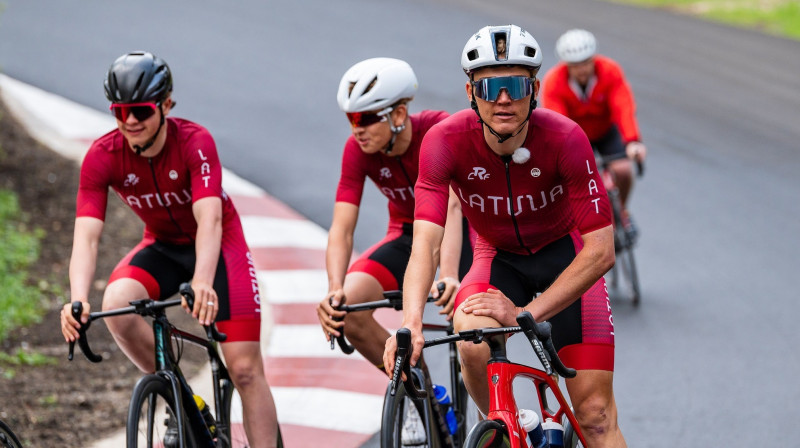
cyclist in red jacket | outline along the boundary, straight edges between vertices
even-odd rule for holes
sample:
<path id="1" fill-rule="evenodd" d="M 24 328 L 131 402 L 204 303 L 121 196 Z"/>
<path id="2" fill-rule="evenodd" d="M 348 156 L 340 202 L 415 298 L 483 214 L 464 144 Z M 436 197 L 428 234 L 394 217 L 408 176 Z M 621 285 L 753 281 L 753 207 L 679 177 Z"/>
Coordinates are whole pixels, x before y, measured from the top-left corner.
<path id="1" fill-rule="evenodd" d="M 610 304 L 603 277 L 615 261 L 609 201 L 596 167 L 594 155 L 585 133 L 576 123 L 550 110 L 535 109 L 539 83 L 536 76 L 543 59 L 536 39 L 516 25 L 484 27 L 469 39 L 462 53 L 462 67 L 469 78 L 465 90 L 472 107 L 454 114 L 430 130 L 423 141 L 420 158 L 420 174 L 415 190 L 416 202 L 413 247 L 405 277 L 403 326 L 412 332 L 411 364 L 417 363 L 423 347 L 422 320 L 425 298 L 435 270 L 434 251 L 443 238 L 449 186 L 456 192 L 464 214 L 477 233 L 472 266 L 457 292 L 454 325 L 457 332 L 480 327 L 514 326 L 516 315 L 527 309 L 538 321 L 549 320 L 553 326 L 553 341 L 564 364 L 578 370 L 577 377 L 565 381 L 579 422 L 591 447 L 626 447 L 618 422 L 613 390 L 614 330 Z M 486 344 L 459 344 L 463 376 L 469 393 L 484 414 L 490 409 L 486 365 L 490 354 Z M 388 372 L 393 368 L 397 338 L 388 338 L 383 359 Z"/>
<path id="2" fill-rule="evenodd" d="M 227 337 L 221 347 L 229 371 L 242 400 L 245 429 L 252 447 L 275 447 L 278 432 L 275 405 L 265 376 L 259 341 L 261 316 L 260 297 L 252 256 L 245 241 L 241 222 L 232 201 L 222 189 L 222 170 L 214 140 L 206 128 L 186 120 L 166 117 L 176 103 L 172 97 L 172 74 L 166 62 L 149 52 L 133 52 L 120 57 L 110 66 L 105 83 L 105 92 L 117 121 L 117 128 L 93 142 L 82 163 L 69 277 L 72 301 L 84 301 L 81 324 L 71 316 L 71 304 L 64 305 L 61 314 L 61 328 L 66 341 L 74 341 L 78 336 L 78 329 L 91 312 L 88 298 L 95 270 L 98 247 L 103 229 L 109 188 L 138 215 L 145 225 L 143 240 L 115 266 L 104 292 L 103 310 L 127 307 L 130 301 L 144 298 L 165 299 L 177 293 L 180 283 L 190 280 L 196 296 L 194 308 L 188 311 L 203 324 L 214 322 Z M 148 323 L 139 315 L 111 317 L 105 321 L 120 348 L 141 371 L 151 373 L 155 368 L 153 332 Z"/>
<path id="3" fill-rule="evenodd" d="M 592 145 L 609 163 L 608 167 L 614 174 L 624 208 L 633 186 L 633 173 L 631 160 L 643 162 L 646 156 L 646 147 L 642 142 L 635 115 L 635 103 L 633 94 L 620 66 L 613 60 L 596 52 L 597 44 L 593 34 L 583 29 L 573 29 L 563 34 L 556 43 L 556 52 L 561 61 L 545 74 L 542 86 L 542 101 L 544 107 L 558 112 L 577 122 L 586 133 Z M 625 225 L 633 226 L 625 209 L 622 216 L 629 221 Z"/>

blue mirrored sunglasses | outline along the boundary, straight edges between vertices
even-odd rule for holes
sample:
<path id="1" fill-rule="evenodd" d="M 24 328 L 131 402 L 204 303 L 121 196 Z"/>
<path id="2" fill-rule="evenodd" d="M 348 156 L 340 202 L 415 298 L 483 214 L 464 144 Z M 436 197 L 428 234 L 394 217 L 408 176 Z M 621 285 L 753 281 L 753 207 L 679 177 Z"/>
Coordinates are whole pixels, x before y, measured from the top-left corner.
<path id="1" fill-rule="evenodd" d="M 506 76 L 502 77 L 494 77 L 481 79 L 472 82 L 473 90 L 475 96 L 486 101 L 495 102 L 502 90 L 506 91 L 512 100 L 519 100 L 525 98 L 533 93 L 534 78 L 523 76 Z"/>

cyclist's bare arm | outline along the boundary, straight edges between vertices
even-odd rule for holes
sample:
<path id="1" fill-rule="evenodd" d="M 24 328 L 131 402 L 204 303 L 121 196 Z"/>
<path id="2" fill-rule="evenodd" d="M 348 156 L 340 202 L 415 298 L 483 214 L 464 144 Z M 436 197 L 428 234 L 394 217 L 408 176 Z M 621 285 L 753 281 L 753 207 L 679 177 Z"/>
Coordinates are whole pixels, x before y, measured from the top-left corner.
<path id="1" fill-rule="evenodd" d="M 583 294 L 603 276 L 614 265 L 614 250 L 612 225 L 582 235 L 584 246 L 555 282 L 535 300 L 525 307 L 534 316 L 537 321 L 547 320 L 567 307 Z"/>
<path id="2" fill-rule="evenodd" d="M 424 343 L 424 338 L 422 332 L 422 318 L 430 286 L 433 282 L 436 267 L 435 260 L 436 249 L 441 246 L 444 234 L 444 228 L 428 221 L 415 220 L 411 254 L 404 278 L 403 299 L 403 321 L 402 326 L 411 330 L 412 338 L 412 353 L 410 359 L 411 365 L 416 365 L 421 354 Z M 392 335 L 387 341 L 383 359 L 387 374 L 392 375 L 395 360 L 396 344 L 396 336 Z"/>
<path id="3" fill-rule="evenodd" d="M 359 207 L 351 203 L 340 201 L 335 203 L 331 227 L 329 233 L 326 255 L 326 266 L 329 284 L 329 290 L 317 308 L 318 317 L 326 337 L 329 341 L 331 333 L 336 336 L 340 334 L 338 330 L 344 323 L 342 319 L 346 313 L 342 311 L 337 311 L 333 309 L 345 300 L 343 290 L 344 280 L 350 260 L 353 249 L 354 234 L 359 214 Z"/>
<path id="4" fill-rule="evenodd" d="M 222 203 L 220 197 L 205 197 L 195 202 L 192 207 L 193 213 L 198 226 L 195 243 L 196 259 L 195 269 L 192 281 L 192 285 L 195 295 L 195 300 L 192 314 L 201 324 L 210 325 L 214 320 L 219 309 L 219 304 L 217 294 L 213 288 L 214 280 L 220 253 L 222 234 Z"/>
<path id="5" fill-rule="evenodd" d="M 451 188 L 448 204 L 448 211 L 440 253 L 439 264 L 439 282 L 445 283 L 445 291 L 440 297 L 436 283 L 432 285 L 430 292 L 437 300 L 435 304 L 444 308 L 438 314 L 445 314 L 451 320 L 455 293 L 459 286 L 458 278 L 463 239 L 463 217 L 460 202 Z"/>
<path id="6" fill-rule="evenodd" d="M 464 312 L 479 316 L 490 317 L 504 326 L 515 326 L 516 316 L 523 311 L 529 311 L 537 321 L 546 321 L 570 305 L 582 295 L 604 275 L 613 264 L 614 260 L 613 233 L 611 225 L 601 229 L 582 235 L 584 246 L 572 262 L 548 289 L 535 300 L 523 308 L 519 308 L 501 291 L 492 289 L 468 297 L 462 306 Z"/>
<path id="7" fill-rule="evenodd" d="M 88 296 L 96 268 L 96 263 L 100 238 L 105 224 L 102 220 L 91 217 L 77 217 L 75 222 L 72 253 L 69 267 L 70 293 L 71 301 L 80 301 L 84 302 L 82 319 L 87 319 L 90 311 L 90 306 L 88 302 Z M 65 304 L 61 313 L 61 327 L 63 335 L 68 342 L 76 340 L 78 336 L 77 328 L 81 325 L 71 316 L 71 304 Z"/>

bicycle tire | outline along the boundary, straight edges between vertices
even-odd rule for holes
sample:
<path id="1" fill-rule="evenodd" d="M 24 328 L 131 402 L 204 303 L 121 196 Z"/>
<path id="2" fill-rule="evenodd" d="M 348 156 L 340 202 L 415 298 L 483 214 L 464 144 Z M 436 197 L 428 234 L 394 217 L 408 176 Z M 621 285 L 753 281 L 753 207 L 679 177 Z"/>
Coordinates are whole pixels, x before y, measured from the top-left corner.
<path id="1" fill-rule="evenodd" d="M 611 286 L 619 292 L 623 292 L 623 288 L 621 288 L 622 280 L 626 280 L 632 302 L 634 306 L 638 306 L 640 302 L 641 296 L 640 286 L 634 256 L 633 249 L 635 244 L 628 232 L 622 224 L 622 205 L 617 192 L 609 192 L 609 199 L 612 207 L 612 211 L 614 222 L 614 242 L 617 261 L 611 271 Z"/>
<path id="2" fill-rule="evenodd" d="M 581 443 L 577 434 L 569 421 L 567 420 L 564 425 L 564 448 L 584 448 L 582 443 Z"/>
<path id="3" fill-rule="evenodd" d="M 455 398 L 459 410 L 458 421 L 458 429 L 454 437 L 455 447 L 464 448 L 467 436 L 472 428 L 476 426 L 480 419 L 477 406 L 470 397 L 463 381 L 463 378 L 459 378 L 458 393 Z"/>
<path id="4" fill-rule="evenodd" d="M 626 249 L 619 253 L 617 257 L 621 260 L 620 267 L 622 276 L 628 280 L 631 298 L 633 305 L 638 306 L 640 302 L 641 296 L 640 286 L 638 276 L 632 244 L 629 239 Z"/>
<path id="5" fill-rule="evenodd" d="M 381 448 L 403 448 L 411 446 L 422 448 L 437 448 L 441 447 L 436 431 L 429 431 L 424 422 L 424 410 L 409 397 L 402 383 L 397 388 L 396 393 L 393 397 L 390 393 L 390 386 L 388 387 L 385 395 L 384 404 L 382 415 L 380 435 L 380 444 Z M 410 445 L 406 445 L 402 444 L 402 429 L 405 422 L 406 410 L 410 406 L 416 406 L 422 422 L 422 428 L 426 433 L 425 441 L 418 444 Z M 433 440 L 427 440 L 427 433 L 430 433 Z M 427 403 L 427 401 L 422 401 L 422 403 Z"/>
<path id="6" fill-rule="evenodd" d="M 153 374 L 140 378 L 135 387 L 130 404 L 126 429 L 127 433 L 127 448 L 133 448 L 158 446 L 175 447 L 180 446 L 177 433 L 170 431 L 170 426 L 177 424 L 176 402 L 170 382 L 166 378 Z M 193 435 L 189 426 L 189 422 L 184 413 L 182 417 L 185 428 L 183 437 L 185 447 L 192 447 L 196 446 Z"/>
<path id="7" fill-rule="evenodd" d="M 504 425 L 497 421 L 491 420 L 482 420 L 470 431 L 465 444 L 465 448 L 510 448 L 511 444 L 507 430 Z"/>
<path id="8" fill-rule="evenodd" d="M 0 448 L 23 448 L 18 438 L 8 426 L 2 421 L 0 421 Z"/>

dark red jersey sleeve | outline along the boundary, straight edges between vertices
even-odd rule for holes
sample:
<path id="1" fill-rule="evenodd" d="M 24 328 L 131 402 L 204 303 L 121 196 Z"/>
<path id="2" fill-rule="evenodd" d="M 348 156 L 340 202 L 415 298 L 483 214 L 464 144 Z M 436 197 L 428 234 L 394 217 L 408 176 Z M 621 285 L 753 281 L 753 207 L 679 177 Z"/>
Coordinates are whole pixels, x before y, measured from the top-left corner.
<path id="1" fill-rule="evenodd" d="M 447 208 L 449 196 L 449 187 L 452 175 L 451 171 L 453 154 L 451 149 L 445 141 L 444 134 L 439 127 L 434 126 L 425 136 L 422 142 L 420 156 L 420 171 L 415 187 L 415 220 L 425 220 L 444 227 L 447 215 Z"/>
<path id="2" fill-rule="evenodd" d="M 198 127 L 196 130 L 185 136 L 186 140 L 182 145 L 190 175 L 192 192 L 192 203 L 206 197 L 222 197 L 222 168 L 215 143 L 211 135 L 203 128 Z"/>
<path id="3" fill-rule="evenodd" d="M 566 139 L 564 149 L 560 153 L 559 162 L 559 170 L 566 181 L 566 187 L 576 226 L 582 235 L 612 224 L 612 214 L 607 194 L 596 166 L 595 157 L 588 139 L 585 134 L 579 127 L 575 126 L 573 130 Z"/>
<path id="4" fill-rule="evenodd" d="M 336 202 L 347 202 L 359 206 L 361 202 L 365 180 L 367 175 L 364 165 L 365 161 L 359 146 L 355 139 L 351 136 L 346 142 L 343 153 L 340 178 L 336 194 Z"/>
<path id="5" fill-rule="evenodd" d="M 76 204 L 76 217 L 93 217 L 101 220 L 105 219 L 109 187 L 111 183 L 109 175 L 112 171 L 108 165 L 110 161 L 107 151 L 95 142 L 85 156 L 81 166 L 79 187 Z"/>

